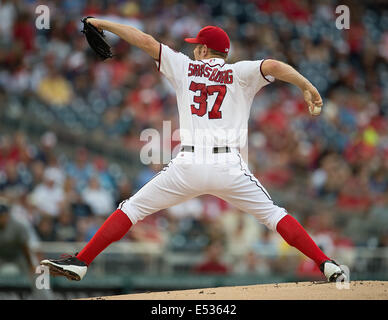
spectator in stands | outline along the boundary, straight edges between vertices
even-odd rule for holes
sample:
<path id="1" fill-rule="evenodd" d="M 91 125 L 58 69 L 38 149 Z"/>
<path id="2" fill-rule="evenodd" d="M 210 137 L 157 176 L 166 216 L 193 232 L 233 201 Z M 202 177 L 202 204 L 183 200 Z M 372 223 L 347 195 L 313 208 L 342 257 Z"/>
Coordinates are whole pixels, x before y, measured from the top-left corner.
<path id="1" fill-rule="evenodd" d="M 368 188 L 365 182 L 360 181 L 360 178 L 353 177 L 348 179 L 341 189 L 340 193 L 338 197 L 337 204 L 341 211 L 349 213 L 353 215 L 357 214 L 364 215 L 366 214 L 371 204 L 371 198 L 368 191 Z"/>
<path id="2" fill-rule="evenodd" d="M 35 40 L 36 29 L 34 25 L 30 23 L 32 19 L 30 12 L 25 10 L 20 12 L 15 21 L 13 31 L 13 36 L 15 41 L 20 44 L 24 52 L 28 53 L 32 53 L 33 50 L 35 50 L 35 45 L 34 38 Z"/>
<path id="3" fill-rule="evenodd" d="M 54 230 L 55 237 L 55 241 L 75 241 L 77 237 L 77 234 L 76 223 L 74 219 L 74 215 L 72 213 L 68 208 L 64 208 L 55 219 Z"/>
<path id="4" fill-rule="evenodd" d="M 241 256 L 246 254 L 250 251 L 260 235 L 262 228 L 257 222 L 254 216 L 246 214 L 238 210 L 231 210 L 227 212 L 221 217 L 217 223 L 222 224 L 225 232 L 226 244 L 226 252 L 231 255 L 235 256 L 236 255 Z"/>
<path id="5" fill-rule="evenodd" d="M 73 96 L 72 86 L 60 73 L 57 69 L 51 69 L 46 77 L 43 78 L 39 84 L 37 89 L 37 93 L 41 100 L 46 103 L 52 106 L 65 107 L 69 105 Z"/>
<path id="6" fill-rule="evenodd" d="M 117 182 L 116 203 L 115 201 L 117 208 L 121 202 L 127 199 L 129 195 L 133 194 L 131 181 L 125 177 L 121 179 Z"/>
<path id="7" fill-rule="evenodd" d="M 0 168 L 4 167 L 6 163 L 11 162 L 17 163 L 19 161 L 20 149 L 14 144 L 13 137 L 8 135 L 2 135 L 0 141 Z"/>
<path id="8" fill-rule="evenodd" d="M 241 275 L 249 275 L 268 276 L 271 272 L 270 266 L 266 261 L 264 257 L 260 257 L 255 251 L 250 251 L 243 255 L 241 259 L 237 261 L 233 268 L 233 273 Z"/>
<path id="9" fill-rule="evenodd" d="M 282 240 L 276 235 L 272 233 L 266 228 L 265 228 L 256 242 L 253 246 L 253 247 L 255 251 L 265 255 L 271 257 L 275 256 L 280 253 L 280 243 Z"/>
<path id="10" fill-rule="evenodd" d="M 13 161 L 8 161 L 5 165 L 4 171 L 0 171 L 0 190 L 4 195 L 13 196 L 17 196 L 23 193 L 28 190 L 29 186 L 29 181 L 26 177 L 22 175 L 18 169 L 17 163 Z"/>
<path id="11" fill-rule="evenodd" d="M 90 179 L 94 173 L 93 167 L 89 160 L 88 151 L 84 148 L 78 148 L 75 153 L 75 158 L 74 162 L 70 161 L 66 166 L 66 171 L 69 176 L 73 178 L 76 182 L 76 189 L 79 193 L 86 188 L 88 184 Z"/>
<path id="12" fill-rule="evenodd" d="M 162 166 L 161 164 L 156 163 L 152 163 L 148 166 L 146 166 L 141 170 L 136 178 L 134 186 L 135 190 L 135 191 L 139 189 L 145 184 L 156 174 L 161 170 Z"/>
<path id="13" fill-rule="evenodd" d="M 55 157 L 54 152 L 55 148 L 57 144 L 57 138 L 56 134 L 50 131 L 46 131 L 40 138 L 40 142 L 39 146 L 34 148 L 35 150 L 35 154 L 34 159 L 35 161 L 39 161 L 45 164 L 49 163 L 49 159 Z"/>
<path id="14" fill-rule="evenodd" d="M 194 268 L 194 272 L 204 274 L 225 274 L 229 273 L 229 269 L 227 265 L 222 262 L 222 257 L 223 247 L 221 243 L 217 242 L 212 242 L 206 249 L 205 254 L 205 258 L 203 262 L 199 264 Z"/>
<path id="15" fill-rule="evenodd" d="M 111 193 L 113 193 L 116 187 L 115 182 L 108 170 L 108 164 L 106 160 L 102 157 L 97 157 L 93 160 L 94 172 L 95 172 L 100 184 L 102 188 L 110 192 Z"/>
<path id="16" fill-rule="evenodd" d="M 31 187 L 33 190 L 36 186 L 41 184 L 42 183 L 43 183 L 44 178 L 45 166 L 44 162 L 40 161 L 34 161 L 29 164 L 29 171 L 31 178 Z"/>
<path id="17" fill-rule="evenodd" d="M 55 241 L 56 239 L 54 228 L 54 220 L 52 217 L 46 216 L 42 216 L 36 226 L 36 231 L 40 241 Z"/>
<path id="18" fill-rule="evenodd" d="M 93 215 L 93 212 L 91 206 L 85 202 L 80 194 L 76 193 L 74 197 L 69 203 L 70 207 L 71 205 L 71 210 L 74 214 L 77 219 L 80 218 L 89 217 Z"/>
<path id="19" fill-rule="evenodd" d="M 105 216 L 114 209 L 114 199 L 111 193 L 100 186 L 99 179 L 95 176 L 90 179 L 88 187 L 82 192 L 82 198 L 85 203 L 89 205 L 94 215 L 101 216 Z"/>
<path id="20" fill-rule="evenodd" d="M 378 169 L 373 172 L 372 173 L 369 180 L 369 187 L 371 191 L 374 195 L 378 196 L 382 194 L 388 190 L 388 168 L 379 167 Z"/>
<path id="21" fill-rule="evenodd" d="M 2 38 L 6 43 L 10 42 L 13 37 L 13 26 L 15 22 L 17 15 L 16 5 L 15 5 L 14 1 L 8 0 L 4 0 L 3 2 L 2 0 L 2 4 L 0 7 L 0 21 L 2 21 L 0 28 L 0 33 Z"/>
<path id="22" fill-rule="evenodd" d="M 63 168 L 59 165 L 58 160 L 56 156 L 52 154 L 52 155 L 49 156 L 47 165 L 45 169 L 44 174 L 45 176 L 49 176 L 54 181 L 55 185 L 61 188 L 63 188 L 66 178 L 65 172 L 64 172 Z"/>
<path id="23" fill-rule="evenodd" d="M 44 215 L 55 217 L 59 214 L 64 203 L 64 193 L 62 187 L 55 184 L 55 177 L 50 174 L 50 172 L 45 172 L 43 178 L 43 182 L 37 185 L 32 191 L 30 199 L 31 203 Z"/>

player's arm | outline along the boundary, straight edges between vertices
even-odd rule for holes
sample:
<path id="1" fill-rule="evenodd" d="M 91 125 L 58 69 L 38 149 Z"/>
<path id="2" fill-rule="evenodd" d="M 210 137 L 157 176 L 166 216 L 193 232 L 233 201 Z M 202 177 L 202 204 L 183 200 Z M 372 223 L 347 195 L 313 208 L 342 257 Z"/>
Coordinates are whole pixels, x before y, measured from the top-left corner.
<path id="1" fill-rule="evenodd" d="M 318 91 L 311 83 L 311 82 L 302 75 L 291 66 L 285 63 L 272 59 L 268 59 L 263 61 L 261 68 L 262 72 L 264 76 L 270 75 L 277 79 L 290 83 L 300 88 L 303 93 L 306 102 L 312 115 L 319 115 L 323 104 L 322 99 Z"/>
<path id="2" fill-rule="evenodd" d="M 93 18 L 90 18 L 86 20 L 100 30 L 105 30 L 111 32 L 115 34 L 130 44 L 135 46 L 141 49 L 151 56 L 153 59 L 158 60 L 159 56 L 160 47 L 160 43 L 156 40 L 150 35 L 145 33 L 138 29 L 130 26 L 112 22 L 105 20 Z"/>

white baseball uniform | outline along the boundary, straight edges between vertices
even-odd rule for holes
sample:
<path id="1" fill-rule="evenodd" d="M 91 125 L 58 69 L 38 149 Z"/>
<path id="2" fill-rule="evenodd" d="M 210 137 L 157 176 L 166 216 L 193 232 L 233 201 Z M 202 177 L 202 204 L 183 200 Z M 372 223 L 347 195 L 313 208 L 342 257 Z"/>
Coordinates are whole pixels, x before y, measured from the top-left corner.
<path id="1" fill-rule="evenodd" d="M 254 214 L 258 220 L 272 230 L 276 230 L 277 223 L 287 214 L 286 210 L 274 204 L 266 190 L 250 171 L 238 150 L 246 144 L 250 109 L 254 97 L 261 88 L 274 80 L 271 76 L 265 77 L 261 71 L 262 60 L 254 61 L 243 61 L 228 65 L 223 59 L 217 58 L 195 61 L 183 54 L 175 51 L 161 43 L 159 60 L 157 64 L 159 70 L 170 82 L 176 91 L 180 125 L 181 146 L 187 146 L 164 168 L 157 174 L 134 195 L 120 204 L 119 209 L 126 213 L 133 224 L 150 214 L 188 200 L 202 194 L 209 194 L 219 197 L 245 212 Z M 228 153 L 222 147 L 230 147 Z M 220 147 L 216 151 L 213 147 Z"/>

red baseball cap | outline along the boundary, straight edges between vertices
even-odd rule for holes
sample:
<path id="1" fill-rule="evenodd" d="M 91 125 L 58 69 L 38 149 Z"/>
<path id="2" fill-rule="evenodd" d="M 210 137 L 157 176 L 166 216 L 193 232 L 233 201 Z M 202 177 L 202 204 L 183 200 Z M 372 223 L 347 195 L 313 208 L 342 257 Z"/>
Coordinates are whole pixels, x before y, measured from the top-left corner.
<path id="1" fill-rule="evenodd" d="M 230 40 L 226 32 L 220 28 L 215 26 L 206 26 L 199 31 L 196 38 L 185 38 L 184 40 L 189 43 L 206 45 L 208 47 L 214 50 L 221 52 L 228 53 L 230 48 Z"/>

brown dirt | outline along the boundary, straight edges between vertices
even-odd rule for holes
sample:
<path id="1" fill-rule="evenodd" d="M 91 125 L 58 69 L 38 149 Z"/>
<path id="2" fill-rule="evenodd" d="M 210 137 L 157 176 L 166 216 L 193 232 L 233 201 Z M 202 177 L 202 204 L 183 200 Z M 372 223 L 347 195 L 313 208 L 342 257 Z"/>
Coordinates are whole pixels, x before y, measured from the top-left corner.
<path id="1" fill-rule="evenodd" d="M 94 300 L 388 300 L 388 281 L 353 281 L 348 283 L 349 288 L 338 289 L 336 283 L 314 282 L 285 283 L 243 286 L 227 287 L 175 291 L 155 292 L 90 298 Z"/>

